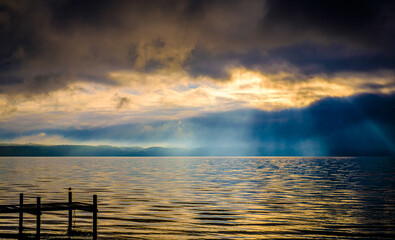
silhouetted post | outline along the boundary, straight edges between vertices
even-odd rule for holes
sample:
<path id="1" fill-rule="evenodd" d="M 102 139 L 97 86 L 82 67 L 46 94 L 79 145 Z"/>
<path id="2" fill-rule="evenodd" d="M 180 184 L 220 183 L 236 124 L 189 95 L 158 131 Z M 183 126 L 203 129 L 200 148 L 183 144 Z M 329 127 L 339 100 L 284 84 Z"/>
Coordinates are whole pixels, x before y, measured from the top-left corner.
<path id="1" fill-rule="evenodd" d="M 97 240 L 97 211 L 98 213 L 97 204 L 97 195 L 93 195 L 93 240 Z"/>
<path id="2" fill-rule="evenodd" d="M 41 219 L 41 205 L 40 207 L 41 203 L 41 197 L 37 197 L 37 207 L 36 224 L 36 239 L 40 239 L 40 229 L 41 221 L 40 223 Z"/>
<path id="3" fill-rule="evenodd" d="M 20 204 L 19 202 L 20 206 L 19 219 L 19 235 L 22 235 L 23 233 L 23 210 L 22 212 L 23 204 L 23 193 L 20 193 Z"/>
<path id="4" fill-rule="evenodd" d="M 69 188 L 68 197 L 69 208 L 68 217 L 68 233 L 71 233 L 72 229 L 72 211 L 71 207 L 72 201 L 72 195 L 71 188 Z"/>

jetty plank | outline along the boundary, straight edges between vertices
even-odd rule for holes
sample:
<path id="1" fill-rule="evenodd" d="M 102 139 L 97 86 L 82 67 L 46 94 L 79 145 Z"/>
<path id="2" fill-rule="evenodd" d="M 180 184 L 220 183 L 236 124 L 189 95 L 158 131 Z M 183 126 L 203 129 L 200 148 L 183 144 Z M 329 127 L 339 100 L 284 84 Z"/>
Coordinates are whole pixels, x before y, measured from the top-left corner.
<path id="1" fill-rule="evenodd" d="M 70 210 L 68 209 L 75 210 L 79 210 L 91 212 L 94 212 L 94 206 L 91 204 L 84 203 L 80 202 L 74 202 L 70 203 L 66 202 L 62 202 L 60 203 L 41 203 L 40 208 L 40 212 L 47 211 L 55 211 Z M 33 214 L 37 214 L 37 204 L 24 204 L 21 208 L 20 205 L 0 205 L 0 214 L 3 213 L 15 213 L 24 212 Z"/>

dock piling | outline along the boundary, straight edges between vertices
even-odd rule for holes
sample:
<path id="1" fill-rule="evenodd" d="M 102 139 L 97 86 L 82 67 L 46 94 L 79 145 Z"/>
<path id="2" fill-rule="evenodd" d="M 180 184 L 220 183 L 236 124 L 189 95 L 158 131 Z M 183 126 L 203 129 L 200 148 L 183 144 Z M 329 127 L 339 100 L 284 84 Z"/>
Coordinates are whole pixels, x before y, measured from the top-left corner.
<path id="1" fill-rule="evenodd" d="M 23 233 L 23 211 L 20 211 L 19 214 L 19 235 L 21 236 Z M 23 193 L 20 193 L 20 197 L 19 206 L 21 210 L 23 207 Z"/>
<path id="2" fill-rule="evenodd" d="M 36 239 L 40 239 L 40 235 L 41 221 L 41 197 L 37 197 L 37 210 L 36 215 L 37 213 L 36 218 Z"/>
<path id="3" fill-rule="evenodd" d="M 97 240 L 97 214 L 98 210 L 97 205 L 97 195 L 93 195 L 93 232 L 92 230 L 93 234 L 93 240 Z"/>
<path id="4" fill-rule="evenodd" d="M 71 207 L 72 201 L 72 195 L 71 188 L 67 189 L 69 190 L 68 195 L 68 202 L 70 207 L 68 211 L 68 233 L 69 235 L 72 231 L 72 211 L 73 211 Z"/>

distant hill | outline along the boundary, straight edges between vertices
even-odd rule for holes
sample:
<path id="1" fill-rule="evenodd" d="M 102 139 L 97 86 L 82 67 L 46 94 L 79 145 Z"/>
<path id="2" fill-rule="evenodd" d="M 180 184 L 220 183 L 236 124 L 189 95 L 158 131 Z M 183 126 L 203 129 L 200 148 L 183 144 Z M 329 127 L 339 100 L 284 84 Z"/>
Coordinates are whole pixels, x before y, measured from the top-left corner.
<path id="1" fill-rule="evenodd" d="M 99 146 L 81 145 L 30 145 L 4 144 L 0 146 L 0 156 L 54 156 L 99 156 L 108 157 L 112 156 L 117 157 L 167 156 L 309 156 L 307 155 L 301 155 L 297 149 L 291 149 L 285 152 L 278 151 L 269 147 L 249 148 L 229 148 L 223 147 L 201 148 L 188 149 L 182 148 L 174 148 L 152 147 L 145 148 L 137 147 L 119 147 L 103 145 Z M 347 150 L 347 151 L 334 152 L 326 156 L 395 156 L 390 152 L 381 152 L 359 151 L 359 152 Z M 322 155 L 313 155 L 317 157 Z"/>
<path id="2" fill-rule="evenodd" d="M 55 145 L 51 146 L 45 145 L 0 145 L 0 156 L 165 156 L 184 155 L 188 155 L 191 153 L 181 149 L 170 148 L 152 147 L 148 148 L 132 147 L 99 146 L 79 145 Z"/>

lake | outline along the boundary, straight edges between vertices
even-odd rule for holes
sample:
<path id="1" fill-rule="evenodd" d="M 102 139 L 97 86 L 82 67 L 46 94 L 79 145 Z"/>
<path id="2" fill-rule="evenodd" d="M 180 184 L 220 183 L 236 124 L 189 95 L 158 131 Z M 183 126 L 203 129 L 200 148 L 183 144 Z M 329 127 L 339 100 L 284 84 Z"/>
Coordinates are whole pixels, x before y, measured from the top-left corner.
<path id="1" fill-rule="evenodd" d="M 346 158 L 262 157 L 154 157 L 150 158 L 92 157 L 2 157 L 0 161 L 0 204 L 19 204 L 19 193 L 25 193 L 25 203 L 35 203 L 35 197 L 42 196 L 42 202 L 67 201 L 67 188 L 72 187 L 75 201 L 92 202 L 92 194 L 97 194 L 99 203 L 98 223 L 99 239 L 319 239 L 370 239 L 374 238 L 391 239 L 395 238 L 395 158 Z M 42 233 L 62 234 L 67 230 L 67 211 L 62 212 L 49 212 L 42 215 Z M 0 233 L 17 233 L 18 214 L 0 214 Z M 90 213 L 76 211 L 74 220 L 76 228 L 81 231 L 90 231 L 92 222 Z M 26 232 L 34 233 L 35 217 L 25 213 Z"/>

